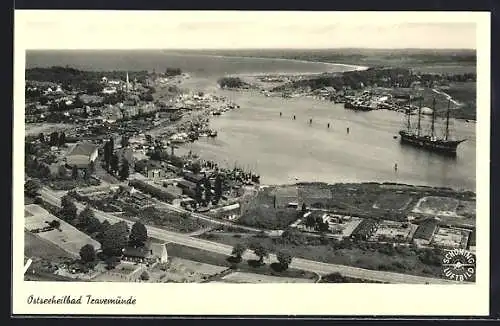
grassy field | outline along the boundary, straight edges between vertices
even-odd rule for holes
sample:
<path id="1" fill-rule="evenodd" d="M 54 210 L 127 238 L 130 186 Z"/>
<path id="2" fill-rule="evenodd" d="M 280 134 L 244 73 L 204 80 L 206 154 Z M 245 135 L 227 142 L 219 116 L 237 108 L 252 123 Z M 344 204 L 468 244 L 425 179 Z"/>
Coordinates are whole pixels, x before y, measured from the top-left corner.
<path id="1" fill-rule="evenodd" d="M 71 279 L 53 274 L 52 272 L 53 266 L 63 262 L 71 261 L 76 258 L 54 244 L 35 235 L 29 232 L 24 232 L 24 256 L 33 259 L 33 262 L 25 275 L 25 281 L 71 281 Z"/>
<path id="2" fill-rule="evenodd" d="M 53 261 L 63 260 L 69 258 L 75 258 L 67 252 L 56 245 L 29 232 L 25 231 L 24 234 L 24 255 L 27 257 L 37 257 L 47 259 Z"/>
<path id="3" fill-rule="evenodd" d="M 406 220 L 407 214 L 411 212 L 415 203 L 421 198 L 428 196 L 440 196 L 458 199 L 459 200 L 470 200 L 475 198 L 475 194 L 470 192 L 460 192 L 443 188 L 421 187 L 406 185 L 382 184 L 377 183 L 339 184 L 328 185 L 319 183 L 299 184 L 299 203 L 305 203 L 309 207 L 313 207 L 330 211 L 337 214 L 358 216 L 364 218 L 384 219 L 401 221 Z M 328 188 L 331 191 L 323 191 Z"/>
<path id="4" fill-rule="evenodd" d="M 374 270 L 380 270 L 404 273 L 425 276 L 441 276 L 441 267 L 438 261 L 433 264 L 424 263 L 420 257 L 426 253 L 415 248 L 409 247 L 398 247 L 394 248 L 390 245 L 374 243 L 348 243 L 342 244 L 333 240 L 328 240 L 324 242 L 317 238 L 306 240 L 303 239 L 296 243 L 285 242 L 280 238 L 253 236 L 236 237 L 228 235 L 212 233 L 208 233 L 199 237 L 212 241 L 224 243 L 233 246 L 238 243 L 242 243 L 248 246 L 251 243 L 259 243 L 264 245 L 272 252 L 277 252 L 284 249 L 292 253 L 292 256 L 328 263 L 352 266 Z"/>
<path id="5" fill-rule="evenodd" d="M 249 261 L 242 261 L 236 264 L 230 261 L 229 257 L 224 255 L 193 248 L 171 243 L 167 243 L 167 248 L 169 256 L 177 257 L 202 263 L 220 266 L 230 267 L 237 271 L 282 277 L 297 278 L 314 279 L 317 277 L 314 273 L 293 269 L 289 269 L 285 271 L 276 271 L 271 265 L 253 266 Z"/>
<path id="6" fill-rule="evenodd" d="M 428 214 L 437 215 L 455 215 L 459 204 L 459 202 L 457 199 L 446 197 L 440 197 L 428 196 L 430 197 L 425 197 L 421 199 L 415 207 L 414 210 L 419 211 L 428 212 Z"/>

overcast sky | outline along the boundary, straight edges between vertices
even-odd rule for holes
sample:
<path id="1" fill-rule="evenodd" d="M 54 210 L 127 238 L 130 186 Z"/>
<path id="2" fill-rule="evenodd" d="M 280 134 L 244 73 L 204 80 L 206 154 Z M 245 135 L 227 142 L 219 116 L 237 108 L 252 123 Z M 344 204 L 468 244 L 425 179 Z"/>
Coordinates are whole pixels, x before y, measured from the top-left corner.
<path id="1" fill-rule="evenodd" d="M 22 19 L 16 19 L 23 27 L 23 32 L 37 48 L 53 44 L 66 48 L 198 48 L 328 48 L 355 47 L 368 48 L 476 48 L 476 26 L 477 16 L 442 12 L 440 16 L 433 13 L 389 13 L 275 12 L 86 12 L 73 12 L 23 13 Z"/>

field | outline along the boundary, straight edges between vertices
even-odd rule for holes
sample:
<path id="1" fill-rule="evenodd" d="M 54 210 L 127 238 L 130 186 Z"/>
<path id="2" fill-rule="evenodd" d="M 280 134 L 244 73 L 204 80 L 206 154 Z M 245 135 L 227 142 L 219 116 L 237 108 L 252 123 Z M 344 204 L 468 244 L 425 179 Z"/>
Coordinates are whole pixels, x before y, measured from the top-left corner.
<path id="1" fill-rule="evenodd" d="M 450 86 L 443 86 L 435 87 L 436 92 L 432 88 L 424 87 L 415 89 L 413 88 L 403 88 L 389 89 L 383 88 L 384 92 L 388 92 L 394 95 L 402 95 L 409 94 L 423 97 L 422 101 L 418 100 L 411 104 L 416 105 L 420 105 L 431 108 L 433 107 L 433 102 L 435 99 L 435 105 L 436 113 L 438 117 L 444 118 L 448 106 L 448 102 L 450 98 L 455 102 L 450 102 L 450 116 L 455 118 L 476 120 L 476 82 L 464 82 L 462 83 L 451 83 Z M 375 90 L 383 90 L 380 88 L 375 88 Z"/>
<path id="2" fill-rule="evenodd" d="M 302 279 L 294 278 L 280 277 L 265 275 L 254 274 L 241 272 L 235 272 L 223 277 L 222 277 L 220 281 L 215 282 L 232 283 L 312 283 L 315 281 L 311 279 Z"/>
<path id="3" fill-rule="evenodd" d="M 41 134 L 39 133 L 50 134 L 51 132 L 58 131 L 63 131 L 73 127 L 72 125 L 60 123 L 29 123 L 25 124 L 25 135 L 28 136 L 35 136 Z"/>
<path id="4" fill-rule="evenodd" d="M 460 192 L 449 189 L 442 188 L 422 187 L 398 184 L 361 183 L 357 184 L 337 184 L 329 185 L 322 183 L 299 184 L 299 205 L 304 203 L 309 207 L 323 209 L 335 214 L 356 216 L 363 218 L 386 219 L 386 220 L 405 221 L 407 216 L 412 210 L 415 202 L 424 197 L 429 196 L 449 197 L 452 200 L 463 200 L 468 201 L 475 198 L 475 194 L 470 192 Z"/>
<path id="5" fill-rule="evenodd" d="M 86 244 L 92 244 L 96 249 L 100 249 L 100 244 L 82 232 L 64 221 L 59 219 L 48 212 L 44 209 L 37 205 L 28 205 L 24 207 L 32 216 L 25 216 L 25 228 L 29 230 L 36 228 L 42 228 L 46 226 L 48 222 L 55 220 L 59 221 L 60 225 L 59 229 L 55 229 L 50 231 L 37 233 L 39 237 L 56 245 L 70 254 L 78 256 L 80 248 Z"/>
<path id="6" fill-rule="evenodd" d="M 389 193 L 385 193 L 380 195 L 373 206 L 373 208 L 384 210 L 393 210 L 400 211 L 406 209 L 412 201 L 412 197 L 407 194 Z"/>
<path id="7" fill-rule="evenodd" d="M 455 100 L 462 104 L 455 109 L 454 116 L 458 118 L 471 119 L 476 119 L 476 107 L 477 91 L 477 87 L 475 82 L 465 82 L 461 83 L 453 83 L 447 88 L 442 90 L 446 93 L 451 96 Z"/>
<path id="8" fill-rule="evenodd" d="M 355 243 L 347 241 L 340 242 L 333 240 L 329 240 L 325 241 L 319 238 L 308 238 L 304 237 L 286 242 L 281 238 L 277 237 L 264 237 L 257 235 L 252 236 L 248 235 L 237 237 L 225 234 L 209 233 L 199 237 L 212 241 L 224 243 L 233 246 L 238 243 L 242 243 L 248 245 L 251 243 L 259 243 L 265 246 L 272 252 L 276 252 L 284 249 L 291 252 L 292 256 L 307 259 L 328 263 L 345 265 L 375 270 L 382 270 L 426 276 L 441 276 L 441 271 L 440 258 L 434 258 L 431 264 L 424 258 L 419 258 L 427 252 L 411 247 L 394 247 L 390 244 L 369 243 L 365 242 Z"/>
<path id="9" fill-rule="evenodd" d="M 24 234 L 24 255 L 31 258 L 36 257 L 46 259 L 52 261 L 64 260 L 66 259 L 75 258 L 75 256 L 67 252 L 56 245 L 29 232 L 25 231 Z"/>
<path id="10" fill-rule="evenodd" d="M 71 281 L 71 279 L 53 274 L 53 270 L 54 266 L 60 263 L 70 261 L 76 258 L 75 256 L 70 254 L 54 244 L 29 232 L 25 231 L 24 234 L 24 256 L 33 260 L 33 262 L 25 275 L 25 281 Z"/>
<path id="11" fill-rule="evenodd" d="M 457 216 L 456 212 L 459 205 L 459 200 L 452 198 L 446 197 L 442 197 L 429 196 L 420 199 L 415 206 L 412 212 L 418 213 L 422 213 L 430 215 L 439 216 Z"/>

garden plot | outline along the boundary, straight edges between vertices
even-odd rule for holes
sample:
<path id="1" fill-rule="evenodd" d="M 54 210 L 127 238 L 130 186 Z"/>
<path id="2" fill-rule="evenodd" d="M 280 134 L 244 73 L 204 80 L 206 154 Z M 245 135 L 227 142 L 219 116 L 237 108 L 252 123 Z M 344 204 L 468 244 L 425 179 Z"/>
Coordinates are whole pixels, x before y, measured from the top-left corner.
<path id="1" fill-rule="evenodd" d="M 373 240 L 382 241 L 388 241 L 405 242 L 411 239 L 418 226 L 413 224 L 390 221 L 385 220 L 380 222 L 377 229 L 372 237 Z"/>
<path id="2" fill-rule="evenodd" d="M 448 217 L 458 217 L 457 212 L 457 208 L 459 207 L 460 201 L 456 199 L 448 197 L 428 196 L 429 197 L 424 197 L 419 200 L 412 211 L 414 213 L 419 213 L 428 215 Z"/>
<path id="3" fill-rule="evenodd" d="M 471 232 L 467 230 L 460 229 L 454 228 L 448 228 L 440 227 L 435 233 L 432 239 L 431 238 L 431 243 L 437 246 L 444 248 L 448 248 L 452 249 L 459 248 L 466 248 L 469 236 Z"/>
<path id="4" fill-rule="evenodd" d="M 250 273 L 240 272 L 235 272 L 225 276 L 221 280 L 215 282 L 221 283 L 219 282 L 228 283 L 314 283 L 314 280 L 310 279 L 297 278 L 281 277 Z"/>

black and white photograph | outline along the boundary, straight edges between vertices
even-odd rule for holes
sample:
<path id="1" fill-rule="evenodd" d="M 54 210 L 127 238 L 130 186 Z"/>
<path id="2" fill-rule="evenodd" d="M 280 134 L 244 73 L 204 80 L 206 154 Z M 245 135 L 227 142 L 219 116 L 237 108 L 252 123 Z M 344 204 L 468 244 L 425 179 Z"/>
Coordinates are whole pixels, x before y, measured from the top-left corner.
<path id="1" fill-rule="evenodd" d="M 74 20 L 75 15 L 25 15 L 22 31 L 23 53 L 15 53 L 24 67 L 16 67 L 23 98 L 15 98 L 15 169 L 20 172 L 24 145 L 24 176 L 18 171 L 16 202 L 20 205 L 13 237 L 18 258 L 22 287 L 43 287 L 45 292 L 20 299 L 27 306 L 90 304 L 97 303 L 130 304 L 130 295 L 109 292 L 106 299 L 87 293 L 45 294 L 52 286 L 80 284 L 83 288 L 130 285 L 167 292 L 172 283 L 208 283 L 212 286 L 255 284 L 308 285 L 308 290 L 325 289 L 339 293 L 331 283 L 377 287 L 379 295 L 392 285 L 422 285 L 420 295 L 437 284 L 449 292 L 487 286 L 489 207 L 489 184 L 489 92 L 480 100 L 478 90 L 489 91 L 489 72 L 480 53 L 480 37 L 478 17 L 442 12 L 440 16 L 416 14 L 414 20 L 386 13 L 388 20 L 373 12 L 370 19 L 349 19 L 349 12 L 336 19 L 335 13 L 266 12 L 208 13 L 130 13 L 121 21 L 96 12 L 93 19 Z M 476 250 L 476 237 L 483 241 Z"/>

